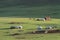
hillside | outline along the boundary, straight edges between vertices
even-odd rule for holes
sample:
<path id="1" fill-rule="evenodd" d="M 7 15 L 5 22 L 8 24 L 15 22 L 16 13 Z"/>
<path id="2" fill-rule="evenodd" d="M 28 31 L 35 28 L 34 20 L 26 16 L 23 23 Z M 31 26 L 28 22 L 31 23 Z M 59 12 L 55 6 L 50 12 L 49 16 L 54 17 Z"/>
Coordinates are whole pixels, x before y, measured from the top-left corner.
<path id="1" fill-rule="evenodd" d="M 9 6 L 13 6 L 20 5 L 30 6 L 39 5 L 37 6 L 44 5 L 53 5 L 51 4 L 57 5 L 55 4 L 60 4 L 60 0 L 0 0 L 0 7 L 4 7 L 7 6 L 5 7 Z"/>
<path id="2" fill-rule="evenodd" d="M 8 16 L 6 17 L 10 16 L 9 17 L 13 16 L 26 17 L 39 17 L 50 16 L 56 18 L 60 18 L 60 7 L 59 3 L 60 5 L 60 0 L 0 0 L 0 15 L 1 17 L 5 17 Z"/>

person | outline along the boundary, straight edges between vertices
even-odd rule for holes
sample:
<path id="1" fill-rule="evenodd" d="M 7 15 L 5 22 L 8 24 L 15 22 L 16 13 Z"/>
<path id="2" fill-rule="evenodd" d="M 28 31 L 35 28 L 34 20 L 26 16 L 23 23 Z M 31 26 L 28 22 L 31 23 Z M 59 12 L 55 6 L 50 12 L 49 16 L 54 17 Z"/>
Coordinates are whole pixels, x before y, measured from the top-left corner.
<path id="1" fill-rule="evenodd" d="M 49 20 L 51 19 L 50 16 L 46 16 L 45 19 L 46 20 L 50 21 Z"/>
<path id="2" fill-rule="evenodd" d="M 37 31 L 42 31 L 42 26 L 38 26 L 37 29 Z"/>

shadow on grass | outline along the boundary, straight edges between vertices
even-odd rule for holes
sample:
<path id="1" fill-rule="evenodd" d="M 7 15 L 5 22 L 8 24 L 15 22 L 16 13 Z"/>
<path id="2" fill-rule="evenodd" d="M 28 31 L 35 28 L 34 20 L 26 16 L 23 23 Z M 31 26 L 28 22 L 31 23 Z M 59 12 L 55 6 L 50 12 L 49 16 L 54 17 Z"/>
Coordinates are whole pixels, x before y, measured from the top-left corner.
<path id="1" fill-rule="evenodd" d="M 13 34 L 5 35 L 6 36 L 13 36 L 22 35 L 19 33 L 11 33 Z"/>
<path id="2" fill-rule="evenodd" d="M 0 30 L 9 30 L 11 28 L 0 28 Z"/>
<path id="3" fill-rule="evenodd" d="M 6 23 L 9 24 L 29 24 L 26 22 L 8 22 L 10 23 Z"/>
<path id="4" fill-rule="evenodd" d="M 45 32 L 45 30 L 41 31 L 40 31 L 28 32 L 24 34 L 53 34 L 54 33 L 55 34 L 56 33 L 60 33 L 60 30 L 50 30 L 46 33 Z"/>

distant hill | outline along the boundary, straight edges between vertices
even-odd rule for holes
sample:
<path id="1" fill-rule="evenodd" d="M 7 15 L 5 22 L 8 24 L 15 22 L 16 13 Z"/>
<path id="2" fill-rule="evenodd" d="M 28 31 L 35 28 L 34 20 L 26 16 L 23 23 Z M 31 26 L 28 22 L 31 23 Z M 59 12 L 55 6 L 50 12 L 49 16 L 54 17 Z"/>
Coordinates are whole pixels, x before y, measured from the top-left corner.
<path id="1" fill-rule="evenodd" d="M 60 18 L 60 0 L 0 0 L 0 17 L 9 17 L 7 16 L 12 17 L 12 16 L 17 17 L 17 16 L 20 17 L 41 17 L 50 16 L 56 18 Z"/>
<path id="2" fill-rule="evenodd" d="M 0 7 L 10 6 L 21 5 L 34 6 L 35 5 L 39 6 L 40 5 L 46 5 L 55 4 L 53 5 L 57 4 L 60 4 L 60 0 L 0 0 Z"/>

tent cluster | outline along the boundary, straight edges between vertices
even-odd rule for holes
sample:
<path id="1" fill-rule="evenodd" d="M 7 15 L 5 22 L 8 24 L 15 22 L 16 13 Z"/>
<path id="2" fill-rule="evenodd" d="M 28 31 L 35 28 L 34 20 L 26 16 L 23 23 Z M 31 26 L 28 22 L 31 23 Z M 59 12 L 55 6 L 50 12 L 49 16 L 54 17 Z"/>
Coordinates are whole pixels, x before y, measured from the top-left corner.
<path id="1" fill-rule="evenodd" d="M 34 33 L 58 33 L 56 32 L 60 33 L 60 30 L 56 30 L 55 28 L 57 27 L 53 26 L 48 26 L 44 28 L 42 26 L 38 25 L 36 29 L 38 30 L 31 32 Z M 10 26 L 10 29 L 23 29 L 23 26 L 19 25 L 21 26 Z"/>
<path id="2" fill-rule="evenodd" d="M 48 26 L 44 29 L 48 30 L 52 30 L 54 28 L 52 26 Z M 43 30 L 42 26 L 38 26 L 37 30 L 39 31 Z"/>
<path id="3" fill-rule="evenodd" d="M 44 30 L 42 26 L 38 26 L 36 31 L 33 31 L 33 33 L 49 33 L 53 32 L 51 33 L 56 32 L 60 32 L 60 30 L 55 30 L 55 27 L 51 26 L 47 26 Z"/>

